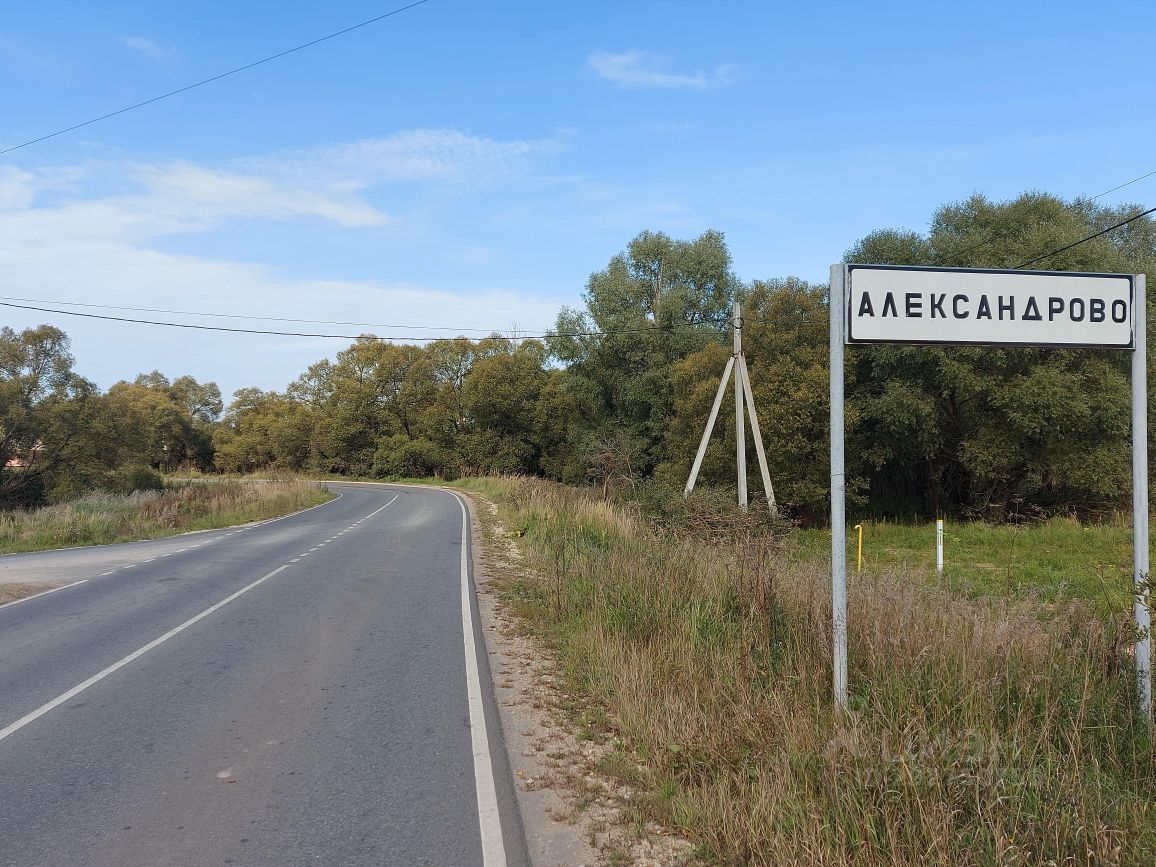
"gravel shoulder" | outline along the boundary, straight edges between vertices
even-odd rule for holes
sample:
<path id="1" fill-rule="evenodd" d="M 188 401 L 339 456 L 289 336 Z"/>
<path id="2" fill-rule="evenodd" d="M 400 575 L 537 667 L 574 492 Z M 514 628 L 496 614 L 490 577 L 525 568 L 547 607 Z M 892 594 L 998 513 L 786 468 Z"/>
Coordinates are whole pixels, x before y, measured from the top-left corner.
<path id="1" fill-rule="evenodd" d="M 632 808 L 630 789 L 599 769 L 600 762 L 616 749 L 610 739 L 592 740 L 579 736 L 579 728 L 566 715 L 567 697 L 560 685 L 557 661 L 523 623 L 502 604 L 499 589 L 501 580 L 527 569 L 514 539 L 505 531 L 494 504 L 475 493 L 468 492 L 472 505 L 476 579 L 480 612 L 502 725 L 530 856 L 534 867 L 677 867 L 694 864 L 691 844 L 649 821 L 640 825 Z"/>

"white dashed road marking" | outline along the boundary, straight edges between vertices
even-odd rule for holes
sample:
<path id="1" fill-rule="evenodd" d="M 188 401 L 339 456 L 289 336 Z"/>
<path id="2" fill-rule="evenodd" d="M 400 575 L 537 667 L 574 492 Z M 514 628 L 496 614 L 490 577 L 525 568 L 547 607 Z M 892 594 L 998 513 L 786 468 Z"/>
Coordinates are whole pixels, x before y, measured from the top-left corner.
<path id="1" fill-rule="evenodd" d="M 286 569 L 300 557 L 280 566 L 238 590 L 176 627 L 150 642 L 0 730 L 1 741 L 63 704 L 178 634 Z M 483 815 L 483 847 L 486 865 L 497 864 L 491 857 L 494 844 L 493 831 L 485 826 L 491 808 L 487 805 L 479 808 Z M 393 499 L 361 520 L 366 520 L 391 505 L 397 500 L 399 495 L 395 495 Z M 88 579 L 83 580 L 36 595 L 42 595 L 85 583 Z M 472 721 L 475 727 L 475 772 L 478 759 L 476 721 Z M 462 566 L 466 569 L 465 540 L 463 528 L 463 543 Z M 7 604 L 14 605 L 37 597 L 33 596 Z M 497 830 L 497 846 L 501 846 L 500 825 Z M 471 690 L 471 716 L 474 712 L 474 698 Z M 467 633 L 469 642 L 473 641 L 471 628 Z M 129 564 L 122 568 L 133 568 L 136 564 Z M 468 600 L 465 607 L 468 612 Z M 482 722 L 484 736 L 484 718 Z"/>

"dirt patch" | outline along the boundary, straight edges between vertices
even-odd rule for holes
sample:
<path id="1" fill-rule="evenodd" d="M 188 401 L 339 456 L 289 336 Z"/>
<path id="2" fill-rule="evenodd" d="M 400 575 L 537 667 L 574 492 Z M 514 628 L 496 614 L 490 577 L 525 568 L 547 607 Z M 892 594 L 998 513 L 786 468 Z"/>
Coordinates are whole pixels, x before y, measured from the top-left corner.
<path id="1" fill-rule="evenodd" d="M 0 581 L 0 606 L 32 595 L 62 586 L 62 582 L 17 582 L 9 583 Z"/>
<path id="2" fill-rule="evenodd" d="M 559 684 L 557 660 L 527 631 L 525 624 L 502 605 L 492 580 L 524 572 L 527 568 L 514 538 L 504 530 L 493 503 L 472 493 L 475 542 L 475 579 L 479 592 L 479 605 L 505 737 L 530 853 L 534 867 L 592 867 L 597 864 L 618 867 L 683 867 L 698 863 L 692 858 L 693 846 L 652 821 L 641 821 L 630 803 L 636 794 L 626 785 L 602 772 L 599 765 L 617 750 L 611 737 L 591 739 L 564 712 L 567 697 Z"/>

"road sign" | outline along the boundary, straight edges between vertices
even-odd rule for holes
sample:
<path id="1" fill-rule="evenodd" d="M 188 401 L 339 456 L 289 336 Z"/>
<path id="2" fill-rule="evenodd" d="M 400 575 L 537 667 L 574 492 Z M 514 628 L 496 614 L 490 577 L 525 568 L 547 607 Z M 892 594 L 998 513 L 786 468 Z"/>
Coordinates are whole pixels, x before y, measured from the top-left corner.
<path id="1" fill-rule="evenodd" d="M 846 343 L 881 343 L 1048 346 L 1134 348 L 1134 275 L 1010 271 L 861 265 L 847 265 Z"/>
<path id="2" fill-rule="evenodd" d="M 1139 707 L 1147 724 L 1152 722 L 1151 648 L 1149 600 L 1149 535 L 1147 425 L 1146 298 L 1145 275 L 1087 274 L 840 264 L 831 266 L 830 301 L 830 418 L 833 636 L 833 691 L 837 707 L 848 706 L 848 678 L 844 426 L 844 344 L 876 343 L 1053 346 L 1131 349 L 1132 391 L 1133 534 L 1136 688 Z"/>

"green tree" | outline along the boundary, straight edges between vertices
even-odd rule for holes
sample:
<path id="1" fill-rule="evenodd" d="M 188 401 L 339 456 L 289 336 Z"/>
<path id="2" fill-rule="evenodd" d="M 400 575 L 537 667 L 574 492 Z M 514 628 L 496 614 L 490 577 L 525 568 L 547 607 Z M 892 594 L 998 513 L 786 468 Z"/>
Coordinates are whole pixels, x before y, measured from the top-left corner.
<path id="1" fill-rule="evenodd" d="M 254 387 L 237 391 L 221 423 L 214 429 L 215 463 L 218 468 L 228 472 L 250 472 L 267 469 L 302 470 L 307 466 L 310 456 L 315 413 L 311 407 L 276 392 L 264 392 Z"/>
<path id="2" fill-rule="evenodd" d="M 464 380 L 461 392 L 461 404 L 467 419 L 467 429 L 459 438 L 459 449 L 466 469 L 476 472 L 540 473 L 550 451 L 558 447 L 567 435 L 567 409 L 571 404 L 556 393 L 555 380 L 544 368 L 547 357 L 545 347 L 537 341 L 526 341 L 519 347 L 505 354 L 493 354 L 476 362 Z M 542 402 L 545 396 L 549 410 Z"/>
<path id="3" fill-rule="evenodd" d="M 0 328 L 0 506 L 36 505 L 49 495 L 70 466 L 90 463 L 100 444 L 93 439 L 88 430 L 96 387 L 75 373 L 67 335 L 49 324 L 17 332 L 8 327 Z"/>
<path id="4" fill-rule="evenodd" d="M 1112 351 L 1017 348 L 939 348 L 883 346 L 858 348 L 850 352 L 848 394 L 858 420 L 849 431 L 849 454 L 857 460 L 852 469 L 869 484 L 873 506 L 888 511 L 940 512 L 962 509 L 999 517 L 1027 507 L 1101 509 L 1120 505 L 1129 489 L 1128 428 L 1128 356 Z M 870 234 L 846 253 L 846 261 L 1009 268 L 1086 236 L 1140 210 L 1134 207 L 1106 208 L 1085 200 L 1069 202 L 1041 193 L 1028 193 L 1008 202 L 994 203 L 980 195 L 938 209 L 925 236 L 888 229 Z M 1034 268 L 1096 272 L 1145 272 L 1156 262 L 1156 225 L 1145 219 L 1037 263 Z"/>
<path id="5" fill-rule="evenodd" d="M 798 516 L 813 519 L 823 516 L 827 508 L 828 466 L 826 443 L 828 428 L 828 317 L 825 289 L 791 277 L 786 280 L 754 281 L 743 300 L 743 339 L 769 467 L 778 502 Z M 681 487 L 687 479 L 725 364 L 731 353 L 730 346 L 714 342 L 675 366 L 676 405 L 667 443 L 669 460 L 658 472 L 669 484 Z M 720 413 L 699 477 L 702 484 L 735 485 L 735 428 L 733 411 Z M 763 491 L 751 429 L 748 425 L 748 487 L 751 492 Z M 724 396 L 725 407 L 733 407 L 733 376 Z"/>
<path id="6" fill-rule="evenodd" d="M 369 338 L 362 338 L 338 354 L 335 363 L 314 371 L 311 379 L 312 397 L 318 409 L 313 435 L 312 464 L 320 471 L 364 475 L 372 473 L 379 440 L 399 433 L 414 439 L 422 434 L 421 424 L 434 396 L 432 377 L 419 347 L 393 344 Z M 297 391 L 305 392 L 308 386 L 300 385 Z"/>
<path id="7" fill-rule="evenodd" d="M 576 433 L 579 443 L 578 459 L 590 465 L 609 443 L 615 453 L 635 455 L 632 473 L 647 474 L 662 460 L 675 400 L 673 365 L 722 337 L 722 323 L 739 285 L 731 270 L 731 259 L 721 232 L 709 231 L 692 241 L 676 241 L 661 233 L 644 232 L 631 241 L 626 251 L 613 257 L 606 268 L 590 276 L 584 295 L 586 310 L 562 309 L 548 344 L 552 355 L 566 365 L 565 386 L 583 413 Z"/>

